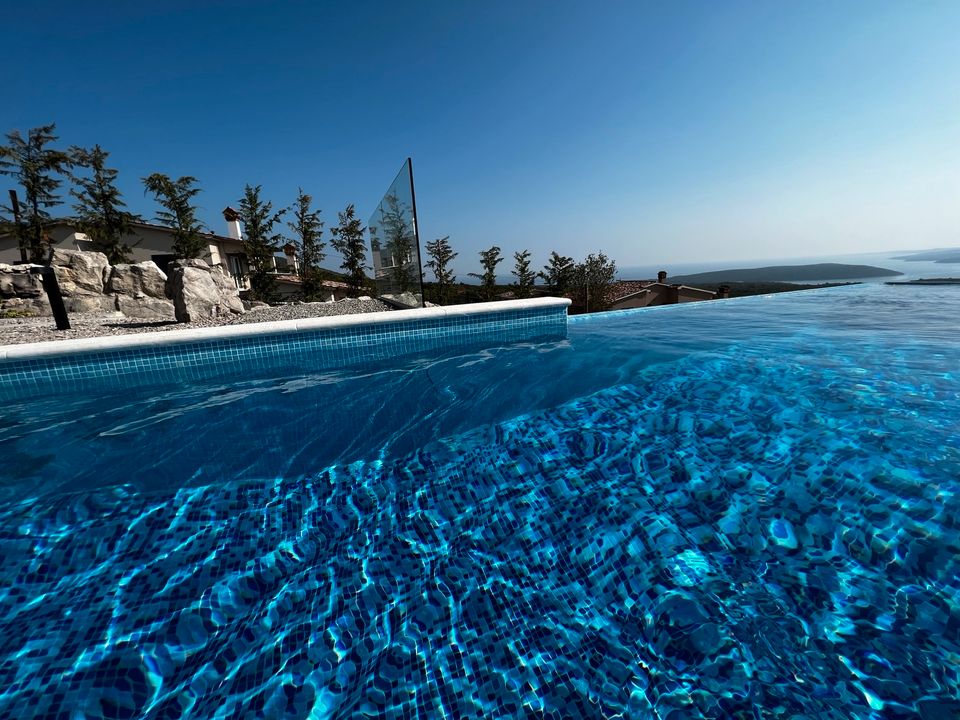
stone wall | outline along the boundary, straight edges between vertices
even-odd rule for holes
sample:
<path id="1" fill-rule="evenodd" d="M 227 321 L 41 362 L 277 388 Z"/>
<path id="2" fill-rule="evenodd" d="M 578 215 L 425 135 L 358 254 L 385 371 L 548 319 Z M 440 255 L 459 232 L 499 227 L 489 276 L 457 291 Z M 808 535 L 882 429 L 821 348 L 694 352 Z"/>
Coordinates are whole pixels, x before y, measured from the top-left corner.
<path id="1" fill-rule="evenodd" d="M 170 279 L 151 261 L 111 266 L 103 253 L 56 249 L 53 253 L 50 264 L 54 268 L 68 314 L 117 312 L 129 317 L 151 320 L 176 320 L 183 322 L 245 312 L 234 283 L 219 267 L 212 267 L 202 260 L 177 261 L 172 266 Z M 51 315 L 51 310 L 39 276 L 30 272 L 30 266 L 0 264 L 0 316 L 22 316 Z"/>

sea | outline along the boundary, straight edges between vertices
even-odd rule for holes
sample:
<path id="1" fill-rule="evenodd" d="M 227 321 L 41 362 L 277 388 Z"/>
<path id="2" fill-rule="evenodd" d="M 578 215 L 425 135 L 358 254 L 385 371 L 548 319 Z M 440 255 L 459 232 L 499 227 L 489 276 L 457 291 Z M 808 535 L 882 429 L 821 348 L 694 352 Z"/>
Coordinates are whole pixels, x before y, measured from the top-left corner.
<path id="1" fill-rule="evenodd" d="M 660 270 L 668 271 L 668 276 L 678 276 L 729 269 L 765 267 L 783 265 L 804 265 L 822 263 L 837 263 L 855 265 L 869 265 L 901 272 L 904 276 L 872 278 L 851 277 L 839 279 L 823 279 L 823 282 L 857 281 L 866 282 L 883 282 L 893 280 L 897 281 L 924 278 L 960 277 L 960 264 L 937 263 L 932 261 L 908 261 L 896 258 L 918 253 L 923 250 L 894 251 L 885 252 L 775 259 L 699 262 L 623 266 L 618 268 L 618 277 L 623 280 L 655 278 Z M 803 281 L 804 284 L 818 282 L 812 279 Z"/>
<path id="2" fill-rule="evenodd" d="M 852 276 L 847 278 L 831 278 L 803 280 L 803 284 L 822 282 L 883 282 L 893 280 L 899 281 L 924 278 L 960 277 L 960 264 L 938 263 L 931 261 L 907 261 L 897 258 L 927 251 L 932 249 L 894 250 L 883 252 L 852 254 L 748 260 L 645 264 L 641 265 L 626 265 L 618 262 L 617 277 L 621 280 L 633 280 L 654 279 L 661 270 L 668 271 L 668 277 L 689 275 L 697 273 L 731 269 L 756 268 L 783 265 L 802 265 L 822 263 L 837 263 L 855 265 L 869 265 L 901 272 L 903 276 L 895 276 L 864 278 Z M 468 269 L 457 268 L 457 281 L 476 286 L 481 281 L 466 274 Z M 510 283 L 516 279 L 503 269 L 498 275 L 498 283 Z M 428 272 L 425 279 L 430 280 L 432 276 Z"/>

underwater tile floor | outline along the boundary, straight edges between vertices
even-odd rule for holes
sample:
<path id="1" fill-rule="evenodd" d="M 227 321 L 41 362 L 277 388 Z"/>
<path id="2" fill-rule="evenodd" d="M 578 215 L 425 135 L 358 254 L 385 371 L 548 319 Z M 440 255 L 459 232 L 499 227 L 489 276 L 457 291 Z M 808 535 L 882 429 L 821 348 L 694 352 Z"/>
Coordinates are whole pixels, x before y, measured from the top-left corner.
<path id="1" fill-rule="evenodd" d="M 328 467 L 307 478 L 236 481 L 146 493 L 124 485 L 9 502 L 0 507 L 0 711 L 2 717 L 392 718 L 481 717 L 608 718 L 960 718 L 960 451 L 956 378 L 917 383 L 910 347 L 899 358 L 877 353 L 874 368 L 840 354 L 817 366 L 735 346 L 722 354 L 651 367 L 640 377 L 561 405 L 436 441 L 403 457 Z"/>

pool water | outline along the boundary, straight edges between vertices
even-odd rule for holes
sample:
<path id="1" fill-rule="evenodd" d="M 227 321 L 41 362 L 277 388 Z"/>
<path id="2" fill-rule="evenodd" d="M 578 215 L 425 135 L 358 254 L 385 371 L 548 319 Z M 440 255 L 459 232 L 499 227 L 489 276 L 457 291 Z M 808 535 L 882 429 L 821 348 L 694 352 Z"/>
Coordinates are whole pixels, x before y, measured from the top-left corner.
<path id="1" fill-rule="evenodd" d="M 401 359 L 389 366 L 290 376 L 273 375 L 87 397 L 42 398 L 6 405 L 0 418 L 0 717 L 548 718 L 958 718 L 960 707 L 960 288 L 875 285 L 573 318 L 566 340 Z"/>

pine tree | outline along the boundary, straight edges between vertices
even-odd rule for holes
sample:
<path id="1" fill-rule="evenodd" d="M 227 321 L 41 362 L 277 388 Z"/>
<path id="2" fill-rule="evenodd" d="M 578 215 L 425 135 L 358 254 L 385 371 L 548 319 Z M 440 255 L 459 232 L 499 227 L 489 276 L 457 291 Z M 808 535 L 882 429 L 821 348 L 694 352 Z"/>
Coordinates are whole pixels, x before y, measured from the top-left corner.
<path id="1" fill-rule="evenodd" d="M 78 228 L 90 238 L 95 249 L 106 254 L 111 264 L 129 262 L 131 247 L 125 239 L 133 233 L 132 223 L 141 221 L 140 217 L 125 210 L 126 204 L 122 199 L 122 195 L 116 186 L 118 171 L 104 166 L 109 155 L 98 144 L 89 150 L 78 147 L 70 148 L 74 166 L 84 168 L 91 172 L 87 178 L 76 174 L 72 176 L 75 186 L 69 193 L 79 201 L 73 206 L 78 218 Z"/>
<path id="2" fill-rule="evenodd" d="M 355 217 L 354 204 L 349 204 L 344 211 L 338 213 L 339 224 L 331 230 L 331 244 L 335 250 L 341 254 L 343 261 L 341 267 L 348 276 L 347 280 L 354 296 L 358 295 L 367 280 L 365 273 L 366 253 L 364 239 L 364 228 L 360 220 Z"/>
<path id="3" fill-rule="evenodd" d="M 321 240 L 324 223 L 320 218 L 321 210 L 311 210 L 312 197 L 298 188 L 298 195 L 294 205 L 290 208 L 293 214 L 293 221 L 286 224 L 295 235 L 294 241 L 298 248 L 300 256 L 300 272 L 303 298 L 307 301 L 313 301 L 319 298 L 322 290 L 322 272 L 319 265 L 326 256 L 324 250 L 327 244 Z"/>
<path id="4" fill-rule="evenodd" d="M 514 253 L 515 265 L 514 269 L 511 273 L 517 278 L 516 287 L 516 294 L 518 298 L 526 298 L 530 296 L 536 278 L 536 274 L 530 267 L 530 261 L 531 253 L 527 250 Z"/>
<path id="5" fill-rule="evenodd" d="M 554 251 L 552 251 L 547 264 L 542 271 L 538 274 L 550 287 L 553 292 L 558 293 L 563 293 L 569 288 L 574 270 L 576 265 L 572 257 L 563 256 Z"/>
<path id="6" fill-rule="evenodd" d="M 616 277 L 616 264 L 602 253 L 591 254 L 575 267 L 572 278 L 572 288 L 575 296 L 582 304 L 586 312 L 590 312 L 605 309 L 610 305 L 608 296 Z"/>
<path id="7" fill-rule="evenodd" d="M 24 191 L 24 201 L 21 205 L 20 220 L 16 228 L 21 251 L 31 262 L 42 263 L 46 261 L 50 244 L 46 228 L 52 218 L 48 210 L 60 203 L 57 191 L 63 181 L 56 176 L 65 174 L 71 165 L 71 159 L 68 153 L 46 147 L 59 139 L 54 133 L 55 123 L 29 129 L 25 140 L 16 129 L 5 135 L 9 144 L 0 146 L 0 174 L 14 177 Z M 13 212 L 12 208 L 4 208 L 9 212 Z"/>
<path id="8" fill-rule="evenodd" d="M 426 249 L 430 260 L 424 265 L 432 271 L 436 279 L 437 291 L 437 298 L 440 304 L 446 304 L 449 300 L 450 288 L 457 279 L 449 265 L 458 254 L 453 252 L 449 240 L 449 235 L 426 243 Z"/>
<path id="9" fill-rule="evenodd" d="M 260 196 L 261 186 L 251 186 L 247 184 L 244 189 L 244 195 L 239 201 L 238 217 L 243 226 L 243 245 L 250 271 L 249 275 L 251 286 L 250 299 L 266 302 L 274 302 L 278 301 L 277 282 L 272 272 L 275 268 L 274 256 L 284 238 L 275 229 L 285 212 L 285 208 L 273 213 L 272 203 L 263 201 Z"/>
<path id="10" fill-rule="evenodd" d="M 493 299 L 496 286 L 496 267 L 503 259 L 500 254 L 501 250 L 498 246 L 494 246 L 486 250 L 480 252 L 483 273 L 479 274 L 475 273 L 468 273 L 469 276 L 480 279 L 484 297 L 487 301 Z"/>
<path id="11" fill-rule="evenodd" d="M 196 216 L 197 208 L 192 204 L 192 200 L 201 190 L 195 186 L 197 179 L 191 176 L 184 176 L 174 181 L 168 175 L 155 173 L 143 179 L 146 192 L 152 192 L 157 202 L 163 209 L 157 212 L 156 219 L 174 230 L 174 239 L 173 252 L 177 259 L 199 259 L 209 247 L 201 235 L 202 227 Z"/>

